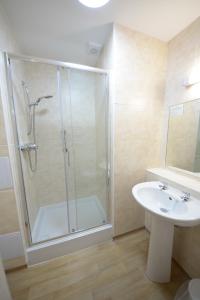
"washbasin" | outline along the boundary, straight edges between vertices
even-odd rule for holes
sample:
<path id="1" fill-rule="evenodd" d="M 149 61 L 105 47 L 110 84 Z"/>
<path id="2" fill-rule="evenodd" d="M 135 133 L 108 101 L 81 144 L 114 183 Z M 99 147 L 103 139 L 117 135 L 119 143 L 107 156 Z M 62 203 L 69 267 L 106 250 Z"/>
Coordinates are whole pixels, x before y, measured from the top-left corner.
<path id="1" fill-rule="evenodd" d="M 173 245 L 174 235 L 174 226 L 181 226 L 188 227 L 200 224 L 200 200 L 189 195 L 189 193 L 185 193 L 168 185 L 166 185 L 158 181 L 151 182 L 146 182 L 138 184 L 132 188 L 132 193 L 135 200 L 147 211 L 151 214 L 151 227 L 149 248 L 146 274 L 149 279 L 153 281 L 162 283 L 170 281 L 171 275 L 171 265 Z"/>
<path id="2" fill-rule="evenodd" d="M 184 227 L 197 225 L 200 224 L 200 201 L 194 197 L 190 196 L 188 201 L 184 201 L 182 198 L 183 192 L 168 186 L 166 190 L 161 190 L 160 187 L 163 183 L 155 181 L 157 182 L 145 182 L 137 185 L 133 187 L 132 192 L 137 202 L 147 210 L 152 213 L 162 218 L 167 219 L 165 220 L 171 222 L 175 225 L 184 226 Z"/>

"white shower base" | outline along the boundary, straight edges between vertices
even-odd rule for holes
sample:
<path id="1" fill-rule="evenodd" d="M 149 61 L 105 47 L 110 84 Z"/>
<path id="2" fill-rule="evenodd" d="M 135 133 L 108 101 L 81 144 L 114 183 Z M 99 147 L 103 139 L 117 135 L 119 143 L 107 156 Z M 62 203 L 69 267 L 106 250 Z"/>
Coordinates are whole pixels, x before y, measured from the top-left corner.
<path id="1" fill-rule="evenodd" d="M 41 207 L 38 212 L 32 233 L 32 242 L 35 243 L 48 240 L 70 234 L 70 231 L 73 232 L 84 230 L 102 225 L 106 223 L 106 215 L 99 199 L 95 196 L 89 196 L 91 197 L 81 198 L 76 200 L 72 200 L 68 201 L 69 209 L 69 218 L 67 211 L 67 202 L 62 202 L 55 204 Z"/>

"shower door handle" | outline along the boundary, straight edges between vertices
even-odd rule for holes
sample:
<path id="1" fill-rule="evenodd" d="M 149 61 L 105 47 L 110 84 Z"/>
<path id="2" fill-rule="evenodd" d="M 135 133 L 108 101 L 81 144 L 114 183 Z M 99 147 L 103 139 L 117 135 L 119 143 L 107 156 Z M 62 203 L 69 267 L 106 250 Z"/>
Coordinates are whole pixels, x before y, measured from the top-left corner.
<path id="1" fill-rule="evenodd" d="M 64 146 L 64 150 L 67 155 L 68 166 L 70 167 L 70 154 L 69 150 L 67 146 L 67 142 L 66 135 L 66 133 L 67 135 L 66 130 L 64 130 L 63 133 Z"/>
<path id="2" fill-rule="evenodd" d="M 66 147 L 66 151 L 68 159 L 68 165 L 70 168 L 70 153 L 68 149 Z"/>

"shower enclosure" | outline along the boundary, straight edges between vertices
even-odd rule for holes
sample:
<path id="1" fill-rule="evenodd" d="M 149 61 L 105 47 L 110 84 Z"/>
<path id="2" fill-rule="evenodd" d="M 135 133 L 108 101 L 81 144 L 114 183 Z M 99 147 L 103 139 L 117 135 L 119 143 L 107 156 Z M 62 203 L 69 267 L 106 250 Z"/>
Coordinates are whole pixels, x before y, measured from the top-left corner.
<path id="1" fill-rule="evenodd" d="M 21 174 L 21 179 L 25 197 L 24 205 L 26 225 L 30 239 L 30 244 L 35 244 L 100 226 L 108 223 L 109 205 L 109 117 L 108 76 L 107 72 L 100 69 L 90 68 L 50 61 L 46 62 L 9 55 L 8 60 L 8 75 L 13 108 L 13 120 L 17 138 L 17 145 L 19 153 L 19 167 Z"/>

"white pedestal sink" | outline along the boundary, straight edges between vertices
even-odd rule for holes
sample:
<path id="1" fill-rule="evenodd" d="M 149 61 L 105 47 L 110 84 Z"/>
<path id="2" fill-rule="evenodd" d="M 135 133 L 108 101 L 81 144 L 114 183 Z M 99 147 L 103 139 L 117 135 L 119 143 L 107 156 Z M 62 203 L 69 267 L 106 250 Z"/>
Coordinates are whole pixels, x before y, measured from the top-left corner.
<path id="1" fill-rule="evenodd" d="M 193 197 L 190 197 L 188 201 L 184 201 L 181 197 L 184 193 L 169 186 L 168 186 L 166 190 L 161 190 L 159 186 L 163 186 L 161 182 L 147 182 L 135 185 L 132 190 L 133 195 L 137 202 L 147 210 L 152 213 L 152 221 L 148 259 L 146 274 L 150 280 L 163 283 L 170 281 L 171 273 L 171 262 L 173 245 L 174 229 L 174 225 L 185 226 L 183 227 L 194 226 L 200 224 L 200 200 Z"/>

